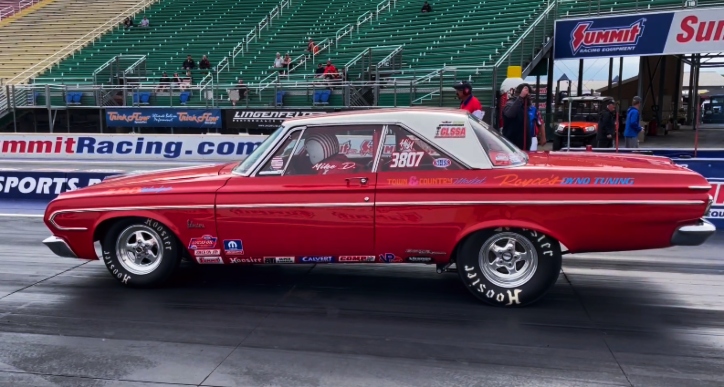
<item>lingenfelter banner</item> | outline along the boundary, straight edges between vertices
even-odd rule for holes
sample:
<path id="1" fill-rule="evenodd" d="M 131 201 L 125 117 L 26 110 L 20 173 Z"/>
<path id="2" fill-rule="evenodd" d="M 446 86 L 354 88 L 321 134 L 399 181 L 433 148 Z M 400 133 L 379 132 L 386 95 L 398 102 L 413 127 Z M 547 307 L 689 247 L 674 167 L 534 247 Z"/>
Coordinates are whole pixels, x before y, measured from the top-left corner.
<path id="1" fill-rule="evenodd" d="M 644 13 L 631 15 L 566 19 L 556 20 L 554 36 L 554 59 L 574 59 L 604 57 L 667 55 L 715 52 L 721 52 L 724 45 L 724 8 L 713 8 L 703 7 L 690 10 Z"/>
<path id="2" fill-rule="evenodd" d="M 275 129 L 279 127 L 283 121 L 292 118 L 316 115 L 329 113 L 336 111 L 331 109 L 228 109 L 225 113 L 225 124 L 227 128 L 238 129 L 256 130 L 263 129 Z"/>

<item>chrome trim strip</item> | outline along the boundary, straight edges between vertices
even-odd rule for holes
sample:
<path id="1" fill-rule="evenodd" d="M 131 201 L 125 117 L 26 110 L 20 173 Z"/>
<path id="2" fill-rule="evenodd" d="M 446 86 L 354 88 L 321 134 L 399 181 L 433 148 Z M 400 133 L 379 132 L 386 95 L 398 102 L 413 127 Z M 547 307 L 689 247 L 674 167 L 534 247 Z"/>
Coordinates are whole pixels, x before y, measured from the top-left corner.
<path id="1" fill-rule="evenodd" d="M 687 188 L 694 190 L 711 190 L 712 186 L 711 185 L 707 186 L 703 186 L 703 185 L 701 186 L 690 186 Z"/>
<path id="2" fill-rule="evenodd" d="M 275 203 L 253 204 L 233 204 L 217 205 L 217 209 L 251 208 L 299 208 L 297 207 L 306 208 L 322 208 L 329 207 L 333 208 L 340 207 L 371 207 L 375 205 L 373 202 L 351 202 L 349 203 Z"/>
<path id="3" fill-rule="evenodd" d="M 49 221 L 53 226 L 59 230 L 68 231 L 85 231 L 88 229 L 84 227 L 64 227 L 57 224 L 54 219 L 57 215 L 65 213 L 103 212 L 108 211 L 122 211 L 145 210 L 181 209 L 214 209 L 215 205 L 200 205 L 192 206 L 188 205 L 182 206 L 176 205 L 174 206 L 142 206 L 120 207 L 83 208 L 54 211 L 49 217 Z"/>
<path id="4" fill-rule="evenodd" d="M 705 203 L 701 200 L 547 200 L 539 200 L 527 201 L 522 200 L 518 201 L 446 201 L 424 202 L 378 202 L 374 204 L 377 206 L 444 206 L 477 205 L 590 205 L 680 205 L 700 205 Z"/>

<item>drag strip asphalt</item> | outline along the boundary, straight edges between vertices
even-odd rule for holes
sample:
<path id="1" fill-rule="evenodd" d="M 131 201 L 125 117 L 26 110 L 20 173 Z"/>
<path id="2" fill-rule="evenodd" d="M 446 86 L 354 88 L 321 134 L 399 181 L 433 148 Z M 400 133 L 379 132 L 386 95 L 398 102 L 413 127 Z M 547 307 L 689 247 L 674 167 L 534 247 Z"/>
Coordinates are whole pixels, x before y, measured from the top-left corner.
<path id="1" fill-rule="evenodd" d="M 430 265 L 292 265 L 245 267 L 183 267 L 170 285 L 156 290 L 124 289 L 99 262 L 55 257 L 40 241 L 49 235 L 40 218 L 2 218 L 4 232 L 0 236 L 0 386 L 374 386 L 720 386 L 724 384 L 724 290 L 722 252 L 724 235 L 717 235 L 704 246 L 612 254 L 567 255 L 556 287 L 541 303 L 524 309 L 510 310 L 480 305 L 461 284 L 456 274 L 437 274 Z"/>

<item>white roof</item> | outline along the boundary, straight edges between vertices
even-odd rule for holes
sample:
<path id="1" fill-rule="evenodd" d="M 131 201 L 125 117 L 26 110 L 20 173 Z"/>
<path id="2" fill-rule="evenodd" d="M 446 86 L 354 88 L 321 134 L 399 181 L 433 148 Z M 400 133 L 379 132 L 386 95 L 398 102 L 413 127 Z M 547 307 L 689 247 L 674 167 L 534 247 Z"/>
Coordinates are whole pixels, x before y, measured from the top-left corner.
<path id="1" fill-rule="evenodd" d="M 396 124 L 404 127 L 416 135 L 473 168 L 478 169 L 487 169 L 492 167 L 491 161 L 469 122 L 470 118 L 467 112 L 454 108 L 439 108 L 422 107 L 418 108 L 397 108 L 364 110 L 349 112 L 323 114 L 293 118 L 284 121 L 283 126 L 287 127 L 311 125 L 358 124 Z M 440 126 L 465 127 L 464 136 L 452 138 L 436 138 Z"/>

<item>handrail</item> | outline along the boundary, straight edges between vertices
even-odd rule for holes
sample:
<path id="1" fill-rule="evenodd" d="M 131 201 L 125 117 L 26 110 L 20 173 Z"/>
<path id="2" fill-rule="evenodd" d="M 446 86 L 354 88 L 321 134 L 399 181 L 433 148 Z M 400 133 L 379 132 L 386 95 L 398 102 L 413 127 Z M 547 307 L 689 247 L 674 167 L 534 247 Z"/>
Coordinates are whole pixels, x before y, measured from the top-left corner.
<path id="1" fill-rule="evenodd" d="M 376 8 L 376 12 L 375 14 L 378 19 L 380 12 L 386 8 L 390 8 L 391 11 L 391 0 L 384 0 L 377 4 Z"/>
<path id="2" fill-rule="evenodd" d="M 127 74 L 132 71 L 140 64 L 147 59 L 147 55 L 129 55 L 125 57 L 127 57 L 131 59 L 134 57 L 139 57 L 139 58 L 126 68 L 123 72 L 124 75 Z"/>
<path id="3" fill-rule="evenodd" d="M 278 16 L 279 14 L 280 8 L 279 10 L 279 5 L 277 5 L 270 11 L 269 16 L 270 24 L 272 24 L 271 22 L 274 18 Z"/>
<path id="4" fill-rule="evenodd" d="M 35 4 L 40 2 L 40 0 L 22 0 L 18 3 L 19 5 L 20 10 L 22 10 Z"/>
<path id="5" fill-rule="evenodd" d="M 321 54 L 324 50 L 329 48 L 332 46 L 332 42 L 329 38 L 325 38 L 317 45 L 318 49 L 318 52 L 312 52 L 312 58 L 316 63 L 316 55 Z"/>
<path id="6" fill-rule="evenodd" d="M 364 50 L 359 54 L 346 63 L 344 67 L 346 69 L 345 70 L 354 65 L 366 54 L 370 51 L 370 48 L 368 48 Z"/>
<path id="7" fill-rule="evenodd" d="M 248 46 L 252 39 L 256 40 L 257 38 L 257 33 L 256 35 L 257 29 L 255 26 L 246 36 L 244 40 L 245 40 L 247 47 L 246 46 L 247 51 L 249 49 Z"/>
<path id="8" fill-rule="evenodd" d="M 537 28 L 539 23 L 547 18 L 550 12 L 557 7 L 559 0 L 551 0 L 550 4 L 539 15 L 529 26 L 516 40 L 501 56 L 498 60 L 494 65 L 494 69 L 500 67 L 503 63 L 523 41 L 527 36 L 531 34 L 533 30 Z"/>
<path id="9" fill-rule="evenodd" d="M 217 84 L 220 80 L 219 76 L 221 72 L 225 69 L 229 67 L 229 64 L 228 57 L 224 57 L 217 65 L 216 68 L 216 72 Z"/>
<path id="10" fill-rule="evenodd" d="M 7 6 L 0 9 L 0 20 L 3 20 L 1 19 L 6 18 L 13 15 L 15 12 L 15 11 L 14 7 L 10 6 Z"/>
<path id="11" fill-rule="evenodd" d="M 261 34 L 261 31 L 266 27 L 268 27 L 269 23 L 269 15 L 267 15 L 258 23 L 257 28 L 258 33 Z"/>
<path id="12" fill-rule="evenodd" d="M 246 39 L 244 39 L 235 46 L 232 50 L 230 54 L 230 55 L 232 59 L 232 64 L 235 65 L 235 59 L 239 54 L 244 52 L 245 40 Z"/>
<path id="13" fill-rule="evenodd" d="M 392 46 L 395 47 L 393 51 L 377 63 L 377 64 L 378 69 L 381 65 L 386 65 L 385 62 L 387 62 L 395 55 L 403 50 L 403 46 L 401 45 L 397 45 L 399 46 Z M 380 48 L 384 48 L 382 47 L 374 47 L 375 49 Z"/>
<path id="14" fill-rule="evenodd" d="M 49 56 L 27 69 L 18 74 L 7 82 L 10 84 L 21 84 L 27 82 L 32 76 L 53 66 L 57 61 L 61 60 L 74 53 L 107 32 L 110 27 L 119 25 L 126 16 L 133 15 L 159 0 L 143 0 L 126 11 L 120 13 L 105 23 L 97 27 L 82 37 L 71 43 L 51 56 Z"/>
<path id="15" fill-rule="evenodd" d="M 359 17 L 357 18 L 357 22 L 356 24 L 358 28 L 361 24 L 362 24 L 368 20 L 372 19 L 374 16 L 372 12 L 373 11 L 367 11 Z"/>
<path id="16" fill-rule="evenodd" d="M 351 24 L 347 23 L 346 25 L 338 29 L 335 34 L 335 43 L 336 43 L 343 37 L 350 33 L 354 28 Z M 340 31 L 341 31 L 344 30 L 346 31 L 344 33 L 340 35 Z"/>

